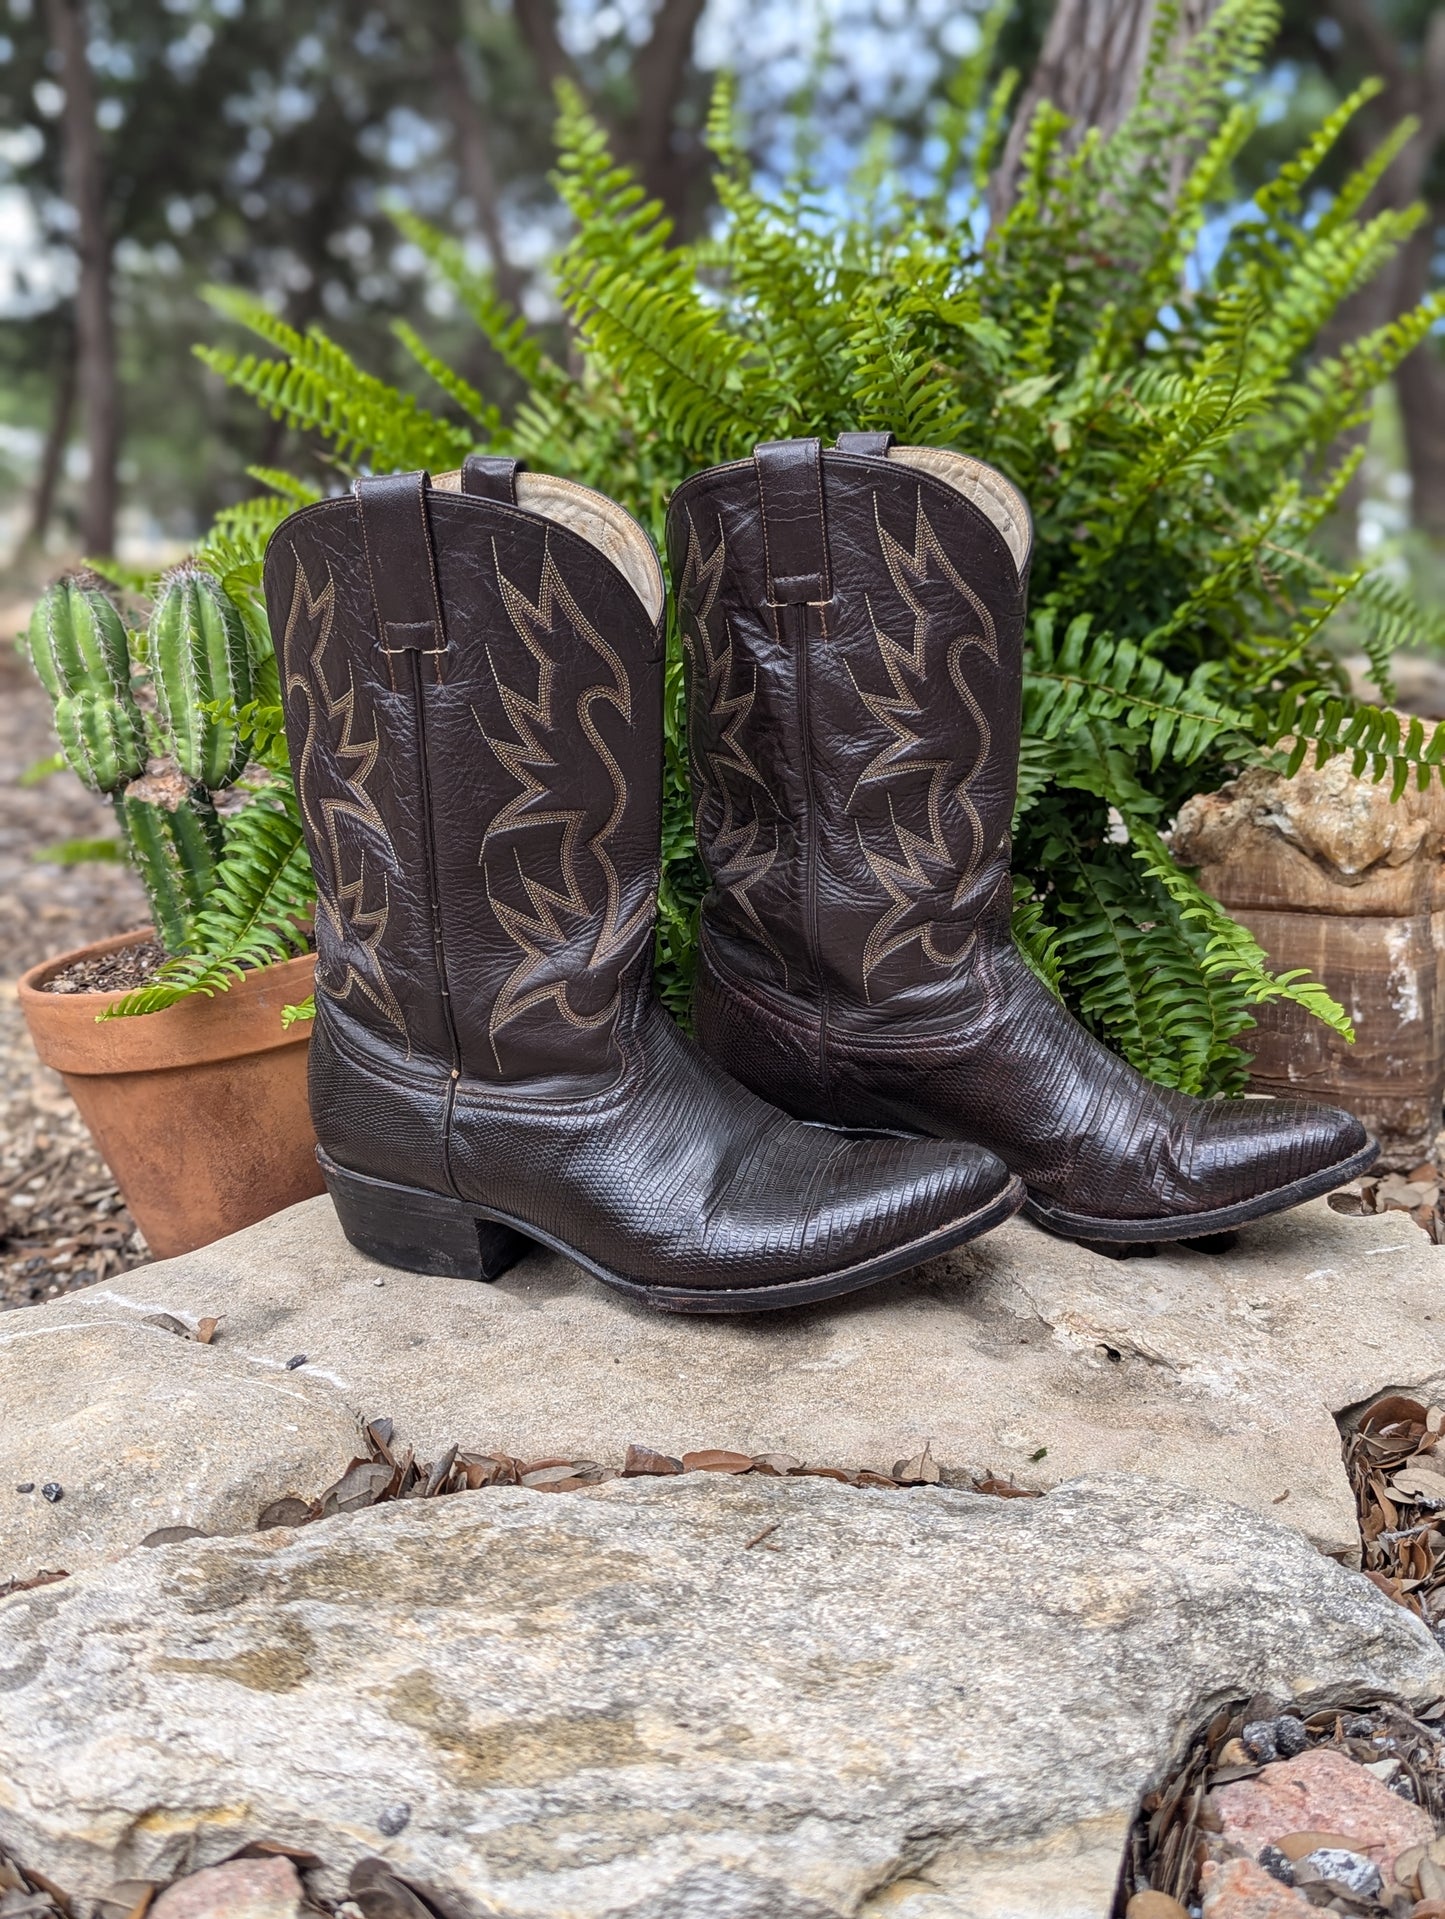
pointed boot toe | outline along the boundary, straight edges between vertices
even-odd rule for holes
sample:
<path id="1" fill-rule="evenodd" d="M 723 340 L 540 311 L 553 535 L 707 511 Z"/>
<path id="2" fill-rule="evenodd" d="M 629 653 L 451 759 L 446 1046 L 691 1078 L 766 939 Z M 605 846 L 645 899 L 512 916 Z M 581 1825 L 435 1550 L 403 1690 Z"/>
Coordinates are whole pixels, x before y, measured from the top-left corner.
<path id="1" fill-rule="evenodd" d="M 898 1246 L 919 1246 L 930 1258 L 1002 1222 L 1023 1206 L 1025 1188 L 993 1154 L 981 1151 L 963 1158 L 946 1142 L 935 1142 L 935 1152 L 926 1160 L 914 1150 L 921 1142 L 896 1138 L 844 1135 L 832 1149 L 808 1227 L 809 1256 L 826 1266 L 850 1252 L 855 1259 L 882 1260 Z"/>
<path id="2" fill-rule="evenodd" d="M 668 538 L 688 664 L 688 731 L 698 845 L 711 882 L 703 903 L 694 1017 L 708 1053 L 762 1096 L 800 1116 L 977 1142 L 1028 1184 L 1027 1213 L 1052 1231 L 1093 1242 L 1141 1243 L 1205 1237 L 1315 1197 L 1366 1169 L 1375 1150 L 1356 1120 L 1327 1108 L 1248 1100 L 1197 1100 L 1149 1081 L 1080 1026 L 1024 963 L 1013 941 L 1010 827 L 1017 785 L 1026 601 L 1032 532 L 1027 505 L 1006 476 L 955 451 L 894 446 L 891 434 L 849 433 L 826 451 L 816 439 L 779 442 L 686 481 L 669 505 Z"/>
<path id="3" fill-rule="evenodd" d="M 1379 1150 L 1358 1119 L 1341 1110 L 1315 1103 L 1265 1099 L 1199 1101 L 1188 1167 L 1201 1192 L 1220 1196 L 1233 1180 L 1242 1206 L 1258 1205 L 1255 1217 L 1324 1193 L 1368 1170 Z"/>
<path id="4" fill-rule="evenodd" d="M 1136 1182 L 1117 1181 L 1113 1189 L 1131 1210 L 1113 1210 L 1108 1201 L 1080 1205 L 1077 1184 L 1054 1194 L 1032 1189 L 1025 1208 L 1035 1221 L 1062 1236 L 1128 1245 L 1221 1234 L 1327 1194 L 1370 1169 L 1378 1155 L 1377 1144 L 1353 1115 L 1318 1104 L 1259 1099 L 1191 1100 L 1141 1082 L 1146 1090 L 1136 1105 L 1166 1121 L 1153 1134 L 1148 1196 L 1142 1198 Z"/>
<path id="5" fill-rule="evenodd" d="M 733 1081 L 677 1030 L 651 990 L 659 866 L 665 642 L 662 568 L 644 530 L 604 495 L 495 457 L 473 457 L 456 476 L 380 475 L 289 517 L 269 542 L 264 577 L 303 824 L 316 881 L 317 1014 L 308 1063 L 322 1168 L 346 1236 L 367 1254 L 410 1271 L 494 1280 L 534 1244 L 562 1252 L 606 1283 L 650 1304 L 688 1311 L 744 1311 L 829 1297 L 874 1282 L 987 1229 L 1018 1205 L 1017 1183 L 991 1154 L 964 1142 L 856 1141 L 785 1115 Z"/>

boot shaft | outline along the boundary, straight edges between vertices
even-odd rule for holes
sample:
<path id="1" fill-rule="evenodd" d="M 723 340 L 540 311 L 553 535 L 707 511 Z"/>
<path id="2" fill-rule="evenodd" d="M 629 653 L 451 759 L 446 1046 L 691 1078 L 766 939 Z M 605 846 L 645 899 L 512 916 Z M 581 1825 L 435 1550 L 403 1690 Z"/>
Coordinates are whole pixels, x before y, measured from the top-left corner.
<path id="1" fill-rule="evenodd" d="M 648 980 L 658 870 L 663 642 L 661 569 L 644 532 L 613 502 L 568 482 L 516 473 L 511 462 L 471 460 L 463 476 L 401 475 L 359 482 L 353 495 L 307 507 L 282 524 L 267 549 L 264 588 L 280 666 L 289 745 L 317 888 L 318 1010 L 410 1060 L 469 1079 L 500 1081 L 616 1074 L 621 1029 Z"/>
<path id="2" fill-rule="evenodd" d="M 1002 475 L 959 454 L 892 446 L 889 435 L 844 435 L 836 452 L 809 440 L 764 444 L 753 458 L 700 474 L 678 490 L 668 516 L 668 542 L 689 671 L 689 735 L 697 840 L 712 883 L 704 908 L 705 939 L 742 975 L 817 1004 L 920 1005 L 966 967 L 978 916 L 1007 882 L 1008 835 L 1016 786 L 1025 598 L 1031 531 L 1024 500 Z"/>

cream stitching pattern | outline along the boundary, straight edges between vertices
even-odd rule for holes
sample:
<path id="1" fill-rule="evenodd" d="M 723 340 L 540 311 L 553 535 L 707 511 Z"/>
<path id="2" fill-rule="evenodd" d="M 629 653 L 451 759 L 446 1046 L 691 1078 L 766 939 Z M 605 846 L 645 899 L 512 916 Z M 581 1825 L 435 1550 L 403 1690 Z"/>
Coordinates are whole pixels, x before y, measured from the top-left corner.
<path id="1" fill-rule="evenodd" d="M 583 1015 L 570 1004 L 567 979 L 540 979 L 595 921 L 586 970 L 592 973 L 626 950 L 652 922 L 656 889 L 624 920 L 621 916 L 621 884 L 608 847 L 626 812 L 630 792 L 620 765 L 598 729 L 592 710 L 598 704 L 612 707 L 630 725 L 632 718 L 631 685 L 620 657 L 593 628 L 566 587 L 546 543 L 537 603 L 505 577 L 493 542 L 494 569 L 510 622 L 538 668 L 535 698 L 504 684 L 488 651 L 493 679 L 514 740 L 493 739 L 474 708 L 472 714 L 492 753 L 519 788 L 492 818 L 483 836 L 479 862 L 486 868 L 488 844 L 500 833 L 519 828 L 561 825 L 561 891 L 526 873 L 514 846 L 517 873 L 531 908 L 530 914 L 497 897 L 488 871 L 487 896 L 500 925 L 523 955 L 493 1001 L 487 1033 L 500 1071 L 497 1038 L 505 1026 L 536 1005 L 551 1001 L 563 1019 L 577 1029 L 592 1030 L 613 1020 L 620 1000 L 620 985 L 601 1012 Z M 583 689 L 575 704 L 576 721 L 613 785 L 613 805 L 605 823 L 582 845 L 586 809 L 544 803 L 553 796 L 545 774 L 558 768 L 542 737 L 553 728 L 556 663 L 541 642 L 557 636 L 557 613 L 606 666 L 611 678 Z M 587 898 L 578 869 L 580 852 L 591 854 L 602 874 L 605 898 L 600 909 Z"/>
<path id="2" fill-rule="evenodd" d="M 427 476 L 418 472 L 416 501 L 421 522 L 421 538 L 427 561 L 432 590 L 438 646 L 430 650 L 433 658 L 434 684 L 444 684 L 443 659 L 446 648 L 445 625 L 443 617 L 434 551 L 426 505 Z"/>
<path id="3" fill-rule="evenodd" d="M 394 861 L 395 855 L 385 824 L 366 787 L 379 756 L 379 735 L 363 741 L 354 740 L 355 686 L 349 667 L 346 693 L 333 696 L 326 677 L 324 659 L 335 619 L 335 584 L 328 567 L 327 583 L 319 595 L 313 592 L 298 553 L 292 548 L 296 571 L 282 649 L 286 700 L 299 691 L 307 705 L 307 726 L 294 784 L 313 845 L 325 844 L 330 860 L 330 890 L 318 883 L 318 905 L 339 942 L 354 936 L 368 956 L 375 978 L 369 978 L 347 958 L 345 976 L 338 988 L 325 982 L 318 971 L 317 982 L 330 997 L 343 1002 L 355 989 L 404 1035 L 407 1029 L 402 1009 L 384 971 L 379 950 L 390 917 L 389 888 L 383 871 L 381 907 L 365 908 L 366 877 L 364 852 L 355 878 L 346 881 L 338 820 L 352 816 L 377 834 Z M 326 722 L 340 721 L 340 735 L 331 742 L 338 761 L 356 761 L 356 771 L 341 776 L 350 799 L 321 799 L 319 823 L 309 798 L 310 774 L 319 732 L 318 693 Z M 304 645 L 297 632 L 303 622 L 317 627 L 303 666 L 297 664 L 293 653 Z"/>
<path id="4" fill-rule="evenodd" d="M 720 822 L 707 850 L 710 875 L 744 912 L 758 940 L 778 959 L 787 985 L 787 962 L 761 920 L 749 892 L 775 865 L 780 851 L 776 825 L 771 848 L 757 846 L 762 829 L 756 805 L 736 809 L 726 774 L 731 771 L 767 793 L 767 786 L 738 736 L 751 714 L 756 696 L 756 667 L 750 689 L 732 693 L 733 649 L 731 633 L 724 620 L 725 644 L 715 649 L 710 623 L 726 562 L 726 542 L 721 530 L 715 551 L 704 561 L 696 525 L 688 513 L 689 539 L 677 601 L 685 612 L 681 640 L 688 664 L 691 699 L 700 712 L 688 731 L 695 782 L 694 832 L 700 846 L 706 843 L 702 818 L 709 799 L 717 797 Z M 717 746 L 701 754 L 696 748 L 704 733 L 704 721 Z"/>
<path id="5" fill-rule="evenodd" d="M 916 941 L 932 965 L 952 968 L 966 957 L 976 936 L 971 930 L 957 951 L 944 950 L 936 923 L 926 921 L 896 930 L 935 884 L 928 867 L 959 868 L 950 906 L 958 908 L 985 858 L 984 829 L 970 790 L 987 761 L 991 746 L 991 728 L 964 675 L 963 655 L 975 646 L 997 664 L 997 631 L 987 607 L 956 571 L 928 521 L 920 492 L 916 501 L 915 535 L 912 551 L 884 528 L 876 494 L 873 513 L 881 552 L 893 586 L 914 620 L 911 644 L 905 645 L 882 630 L 869 600 L 869 618 L 891 693 L 869 693 L 852 677 L 862 706 L 891 736 L 859 775 L 849 802 L 850 811 L 861 788 L 906 775 L 927 775 L 926 834 L 900 823 L 890 794 L 888 813 L 898 857 L 868 847 L 861 822 L 855 822 L 861 854 L 891 902 L 870 932 L 861 958 L 865 995 L 871 975 L 889 955 Z M 947 669 L 951 683 L 967 708 L 978 733 L 979 747 L 963 778 L 951 780 L 952 759 L 909 757 L 923 742 L 913 722 L 925 719 L 920 696 L 927 683 L 930 616 L 915 589 L 940 575 L 960 596 L 983 629 L 955 635 L 947 652 Z M 970 839 L 968 858 L 960 863 L 950 844 L 944 816 L 945 797 L 951 798 L 968 822 Z"/>

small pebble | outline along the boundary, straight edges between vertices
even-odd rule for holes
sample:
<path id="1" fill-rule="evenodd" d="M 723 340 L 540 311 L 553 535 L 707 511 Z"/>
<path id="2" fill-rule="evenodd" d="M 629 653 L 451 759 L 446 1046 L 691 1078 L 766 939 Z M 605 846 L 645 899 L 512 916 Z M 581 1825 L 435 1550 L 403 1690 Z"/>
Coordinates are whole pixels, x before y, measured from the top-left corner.
<path id="1" fill-rule="evenodd" d="M 1383 1881 L 1378 1867 L 1362 1854 L 1337 1848 L 1322 1848 L 1308 1854 L 1294 1865 L 1295 1885 L 1321 1884 L 1362 1897 L 1371 1897 L 1381 1890 Z"/>
<path id="2" fill-rule="evenodd" d="M 1258 1854 L 1258 1864 L 1273 1878 L 1285 1886 L 1293 1887 L 1295 1883 L 1293 1868 L 1286 1854 L 1276 1845 L 1266 1844 Z"/>
<path id="3" fill-rule="evenodd" d="M 56 1482 L 48 1482 L 41 1487 L 42 1496 L 51 1503 L 58 1503 L 63 1497 L 63 1487 Z"/>
<path id="4" fill-rule="evenodd" d="M 35 1482 L 22 1482 L 15 1487 L 18 1494 L 26 1494 L 33 1493 L 35 1489 Z"/>
<path id="5" fill-rule="evenodd" d="M 384 1278 L 378 1277 L 373 1283 L 377 1288 L 384 1287 L 385 1283 Z"/>
<path id="6" fill-rule="evenodd" d="M 303 1353 L 292 1356 L 285 1364 L 285 1370 L 295 1370 L 307 1363 L 307 1355 Z"/>
<path id="7" fill-rule="evenodd" d="M 377 1828 L 384 1836 L 391 1837 L 398 1835 L 409 1823 L 411 1816 L 411 1806 L 405 1802 L 400 1802 L 384 1808 L 377 1820 Z"/>
<path id="8" fill-rule="evenodd" d="M 1262 1763 L 1271 1763 L 1280 1756 L 1276 1733 L 1277 1722 L 1260 1720 L 1246 1724 L 1243 1728 L 1241 1737 L 1246 1748 L 1253 1758 Z"/>
<path id="9" fill-rule="evenodd" d="M 1290 1715 L 1283 1715 L 1274 1722 L 1275 1742 L 1280 1755 L 1285 1758 L 1297 1757 L 1309 1748 L 1309 1735 L 1303 1721 Z"/>

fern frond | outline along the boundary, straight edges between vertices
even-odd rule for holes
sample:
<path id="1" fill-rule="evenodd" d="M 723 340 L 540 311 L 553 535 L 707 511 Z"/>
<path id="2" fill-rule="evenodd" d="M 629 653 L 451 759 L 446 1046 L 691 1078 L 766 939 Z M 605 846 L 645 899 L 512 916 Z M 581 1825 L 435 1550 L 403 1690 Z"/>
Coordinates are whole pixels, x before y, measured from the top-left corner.
<path id="1" fill-rule="evenodd" d="M 131 1017 L 158 1011 L 196 993 L 209 997 L 226 990 L 250 970 L 304 953 L 308 942 L 305 928 L 316 896 L 295 797 L 285 787 L 268 789 L 230 822 L 212 889 L 191 927 L 187 952 L 163 966 L 150 983 L 119 1000 L 103 1017 Z"/>

